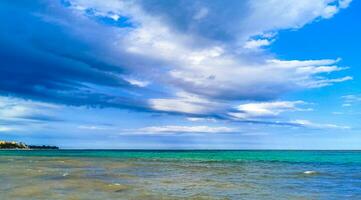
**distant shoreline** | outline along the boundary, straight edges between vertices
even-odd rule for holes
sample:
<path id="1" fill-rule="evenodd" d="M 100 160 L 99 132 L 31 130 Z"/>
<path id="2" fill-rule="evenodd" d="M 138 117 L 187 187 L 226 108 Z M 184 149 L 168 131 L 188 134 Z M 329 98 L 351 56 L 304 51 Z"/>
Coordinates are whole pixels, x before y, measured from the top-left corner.
<path id="1" fill-rule="evenodd" d="M 24 143 L 20 142 L 10 141 L 0 141 L 0 150 L 48 150 L 50 149 L 57 150 L 60 148 L 56 146 L 42 145 L 28 145 Z"/>
<path id="2" fill-rule="evenodd" d="M 2 150 L 51 150 L 72 151 L 152 151 L 167 152 L 171 151 L 176 152 L 199 151 L 197 152 L 208 151 L 361 151 L 361 149 L 309 149 L 101 149 L 71 148 L 59 148 L 55 149 L 47 148 L 49 149 L 33 148 L 24 149 L 22 148 L 10 148 L 8 149 L 4 148 L 0 148 L 0 152 Z"/>
<path id="3" fill-rule="evenodd" d="M 10 148 L 8 149 L 2 148 L 1 147 L 0 151 L 9 151 L 10 150 L 15 151 L 19 151 L 17 150 L 22 151 L 32 151 L 36 150 L 34 151 L 39 150 L 64 150 L 59 148 L 60 149 L 24 149 L 18 148 L 20 149 Z"/>

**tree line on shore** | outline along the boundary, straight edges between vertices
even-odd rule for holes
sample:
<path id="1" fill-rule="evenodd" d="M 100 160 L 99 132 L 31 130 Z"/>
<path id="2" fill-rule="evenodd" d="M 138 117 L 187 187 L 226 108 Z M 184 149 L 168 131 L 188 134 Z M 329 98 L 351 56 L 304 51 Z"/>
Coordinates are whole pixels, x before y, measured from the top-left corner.
<path id="1" fill-rule="evenodd" d="M 56 146 L 40 145 L 26 145 L 26 144 L 21 142 L 7 141 L 0 141 L 0 149 L 60 149 Z"/>

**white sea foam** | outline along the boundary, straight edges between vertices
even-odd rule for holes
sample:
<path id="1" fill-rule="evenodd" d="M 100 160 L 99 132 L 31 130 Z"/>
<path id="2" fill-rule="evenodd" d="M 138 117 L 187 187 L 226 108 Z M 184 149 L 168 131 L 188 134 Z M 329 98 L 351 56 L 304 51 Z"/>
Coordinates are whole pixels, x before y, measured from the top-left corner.
<path id="1" fill-rule="evenodd" d="M 316 174 L 318 172 L 314 171 L 305 171 L 302 173 L 310 175 L 312 174 Z"/>

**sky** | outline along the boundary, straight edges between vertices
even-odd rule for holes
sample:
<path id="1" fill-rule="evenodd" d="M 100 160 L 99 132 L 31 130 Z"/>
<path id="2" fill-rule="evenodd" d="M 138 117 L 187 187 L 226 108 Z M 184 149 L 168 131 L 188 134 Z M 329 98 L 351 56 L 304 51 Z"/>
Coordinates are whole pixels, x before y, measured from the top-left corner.
<path id="1" fill-rule="evenodd" d="M 0 140 L 13 140 L 33 144 L 57 145 L 62 148 L 117 149 L 361 149 L 361 70 L 359 63 L 361 48 L 361 2 L 349 0 L 267 0 L 261 1 L 243 0 L 174 0 L 44 0 L 16 1 L 6 0 L 0 3 Z"/>

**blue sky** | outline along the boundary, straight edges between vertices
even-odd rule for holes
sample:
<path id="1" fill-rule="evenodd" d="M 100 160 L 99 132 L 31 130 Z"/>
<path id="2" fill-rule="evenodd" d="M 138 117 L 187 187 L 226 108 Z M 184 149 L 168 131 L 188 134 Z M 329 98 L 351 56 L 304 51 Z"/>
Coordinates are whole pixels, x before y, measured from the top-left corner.
<path id="1" fill-rule="evenodd" d="M 46 144 L 57 145 L 63 148 L 122 148 L 167 149 L 361 149 L 360 123 L 361 87 L 359 61 L 361 26 L 359 22 L 361 5 L 360 1 L 342 0 L 314 0 L 294 1 L 276 0 L 254 1 L 206 1 L 175 1 L 153 0 L 139 1 L 99 0 L 69 0 L 55 1 L 38 0 L 34 1 L 4 1 L 0 3 L 0 127 L 0 139 L 21 141 L 31 144 Z"/>

